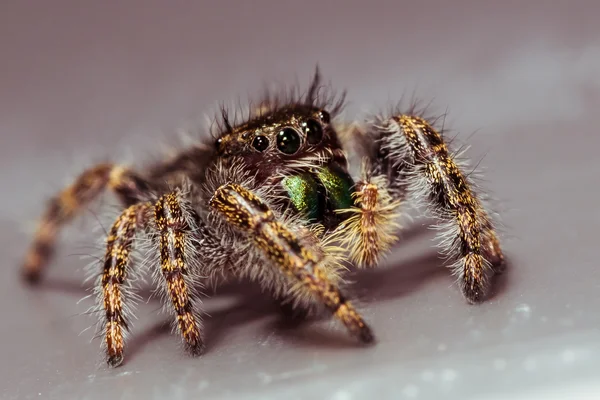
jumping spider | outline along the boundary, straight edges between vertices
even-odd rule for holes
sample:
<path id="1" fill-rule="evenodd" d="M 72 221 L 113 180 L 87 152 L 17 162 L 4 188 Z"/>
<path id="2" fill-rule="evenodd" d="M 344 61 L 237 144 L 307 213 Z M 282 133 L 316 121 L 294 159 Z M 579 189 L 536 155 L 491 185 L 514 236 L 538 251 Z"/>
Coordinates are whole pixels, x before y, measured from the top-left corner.
<path id="1" fill-rule="evenodd" d="M 446 240 L 442 241 L 443 250 L 456 261 L 452 266 L 466 300 L 474 304 L 484 299 L 491 275 L 502 271 L 504 260 L 489 214 L 445 143 L 441 132 L 417 112 L 376 117 L 359 129 L 333 123 L 342 108 L 344 96 L 336 96 L 322 86 L 318 70 L 306 92 L 267 93 L 257 107 L 251 107 L 243 121 L 231 120 L 224 108 L 213 127 L 214 142 L 202 139 L 170 158 L 137 172 L 122 165 L 102 164 L 83 172 L 75 182 L 50 201 L 22 270 L 29 281 L 37 281 L 50 258 L 59 229 L 108 187 L 122 200 L 123 210 L 106 237 L 106 251 L 97 286 L 107 364 L 116 367 L 123 362 L 124 338 L 131 315 L 125 313 L 133 295 L 127 289 L 135 270 L 131 264 L 135 237 L 149 239 L 149 263 L 175 314 L 176 327 L 190 353 L 198 356 L 204 349 L 198 286 L 231 277 L 246 277 L 257 281 L 279 301 L 290 302 L 300 310 L 323 305 L 362 343 L 375 341 L 370 327 L 341 290 L 341 270 L 346 258 L 359 267 L 375 267 L 397 239 L 398 220 L 405 199 L 424 203 L 439 222 Z M 356 182 L 351 176 L 344 148 L 354 147 L 363 163 Z"/>

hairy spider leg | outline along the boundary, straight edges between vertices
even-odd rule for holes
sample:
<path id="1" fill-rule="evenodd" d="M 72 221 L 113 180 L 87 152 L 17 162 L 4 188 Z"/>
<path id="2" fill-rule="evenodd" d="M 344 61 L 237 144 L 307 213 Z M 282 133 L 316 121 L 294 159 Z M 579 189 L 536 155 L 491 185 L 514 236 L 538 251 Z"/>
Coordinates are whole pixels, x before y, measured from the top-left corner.
<path id="1" fill-rule="evenodd" d="M 131 262 L 131 256 L 137 230 L 145 226 L 147 221 L 147 211 L 151 209 L 151 203 L 138 203 L 125 209 L 113 224 L 106 240 L 106 250 L 101 281 L 101 301 L 106 315 L 102 326 L 105 338 L 105 346 L 107 362 L 110 366 L 115 367 L 121 364 L 123 360 L 124 333 L 128 328 L 124 307 L 124 299 L 122 287 L 125 282 Z"/>
<path id="2" fill-rule="evenodd" d="M 350 302 L 346 300 L 340 289 L 329 280 L 326 272 L 322 265 L 323 259 L 305 243 L 301 242 L 295 234 L 276 218 L 272 210 L 256 195 L 240 185 L 234 184 L 227 184 L 218 188 L 209 204 L 230 224 L 242 233 L 247 234 L 257 248 L 285 274 L 299 283 L 306 290 L 313 294 L 326 306 L 329 311 L 345 325 L 347 329 L 363 343 L 369 343 L 374 341 L 374 336 L 370 328 Z"/>
<path id="3" fill-rule="evenodd" d="M 483 300 L 489 288 L 489 272 L 500 271 L 504 260 L 498 239 L 488 214 L 467 178 L 450 153 L 440 133 L 433 128 L 431 124 L 421 117 L 408 115 L 399 115 L 382 122 L 381 126 L 374 127 L 376 138 L 380 141 L 381 153 L 390 158 L 392 168 L 403 168 L 402 176 L 409 181 L 408 194 L 425 201 L 435 217 L 441 220 L 444 240 L 442 244 L 449 255 L 458 259 L 453 267 L 458 278 L 463 295 L 472 304 Z"/>
<path id="4" fill-rule="evenodd" d="M 22 268 L 23 276 L 30 282 L 38 282 L 44 268 L 50 260 L 54 252 L 57 238 L 60 228 L 74 218 L 91 202 L 95 199 L 107 188 L 115 192 L 122 202 L 127 206 L 137 203 L 148 190 L 146 182 L 124 166 L 109 164 L 100 164 L 85 171 L 71 184 L 50 201 L 36 231 L 33 243 L 26 256 Z"/>
<path id="5" fill-rule="evenodd" d="M 177 329 L 183 339 L 186 350 L 194 356 L 200 355 L 204 349 L 204 345 L 201 335 L 200 317 L 196 310 L 199 300 L 196 291 L 197 286 L 191 277 L 189 268 L 191 261 L 185 256 L 194 254 L 193 249 L 195 244 L 192 239 L 194 228 L 193 216 L 178 191 L 163 195 L 156 203 L 154 209 L 155 224 L 159 238 L 160 262 L 162 274 L 172 306 L 176 316 Z"/>
<path id="6" fill-rule="evenodd" d="M 153 233 L 153 244 L 159 251 L 160 271 L 176 317 L 176 327 L 183 339 L 187 351 L 194 355 L 200 355 L 204 347 L 201 336 L 200 319 L 195 309 L 197 297 L 194 283 L 188 276 L 188 262 L 185 254 L 191 254 L 190 247 L 194 246 L 190 238 L 192 227 L 191 216 L 181 200 L 179 192 L 172 192 L 162 196 L 154 204 L 147 202 L 135 204 L 123 211 L 111 228 L 107 241 L 107 248 L 101 282 L 101 293 L 102 305 L 105 311 L 104 329 L 107 362 L 110 367 L 117 367 L 123 362 L 124 334 L 128 328 L 122 287 L 125 282 L 130 264 L 136 232 L 141 229 Z"/>

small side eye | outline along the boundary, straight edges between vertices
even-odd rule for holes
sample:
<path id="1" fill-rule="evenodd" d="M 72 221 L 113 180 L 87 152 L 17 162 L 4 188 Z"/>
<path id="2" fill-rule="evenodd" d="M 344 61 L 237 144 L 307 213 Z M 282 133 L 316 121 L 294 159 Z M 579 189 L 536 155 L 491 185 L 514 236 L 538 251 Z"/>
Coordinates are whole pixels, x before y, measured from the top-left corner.
<path id="1" fill-rule="evenodd" d="M 216 139 L 214 144 L 216 149 L 219 150 L 222 142 L 222 138 L 217 138 L 219 139 Z"/>
<path id="2" fill-rule="evenodd" d="M 321 120 L 322 121 L 326 124 L 329 124 L 330 122 L 330 114 L 327 112 L 323 110 L 322 109 L 319 113 L 319 116 Z"/>
<path id="3" fill-rule="evenodd" d="M 312 145 L 318 144 L 322 140 L 323 136 L 323 130 L 321 125 L 316 120 L 310 119 L 303 124 L 303 130 L 307 138 L 307 142 Z"/>
<path id="4" fill-rule="evenodd" d="M 290 128 L 285 128 L 279 132 L 277 136 L 277 148 L 283 153 L 288 154 L 292 154 L 296 153 L 299 149 L 301 144 L 301 140 L 300 136 L 294 129 Z"/>
<path id="5" fill-rule="evenodd" d="M 268 145 L 269 145 L 269 141 L 265 136 L 259 135 L 254 138 L 252 142 L 252 145 L 257 151 L 262 152 L 267 149 Z"/>

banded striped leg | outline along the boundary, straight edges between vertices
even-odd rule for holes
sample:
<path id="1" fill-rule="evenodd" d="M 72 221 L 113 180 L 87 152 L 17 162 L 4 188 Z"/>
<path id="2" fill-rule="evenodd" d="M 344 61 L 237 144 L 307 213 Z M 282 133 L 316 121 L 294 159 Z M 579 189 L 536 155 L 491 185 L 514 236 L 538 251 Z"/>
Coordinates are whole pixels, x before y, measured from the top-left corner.
<path id="1" fill-rule="evenodd" d="M 173 192 L 163 196 L 155 203 L 154 212 L 155 223 L 159 236 L 160 260 L 162 274 L 172 306 L 176 314 L 177 328 L 184 341 L 185 349 L 195 357 L 203 352 L 204 346 L 201 336 L 200 318 L 196 309 L 198 298 L 190 275 L 188 255 L 194 254 L 194 244 L 191 237 L 195 220 L 179 192 Z"/>
<path id="2" fill-rule="evenodd" d="M 474 190 L 467 177 L 453 158 L 441 134 L 437 131 L 424 119 L 416 116 L 400 115 L 383 122 L 376 128 L 374 133 L 380 145 L 380 153 L 390 160 L 391 168 L 402 169 L 403 178 L 408 180 L 408 194 L 425 199 L 434 216 L 443 222 L 442 228 L 446 231 L 444 243 L 448 254 L 458 258 L 454 271 L 459 277 L 462 293 L 469 302 L 476 303 L 483 300 L 489 288 L 489 277 L 492 273 L 502 271 L 504 260 L 499 242 L 488 214 Z"/>
<path id="3" fill-rule="evenodd" d="M 355 206 L 346 210 L 337 210 L 342 213 L 349 212 L 351 216 L 344 222 L 344 227 L 337 232 L 342 244 L 350 250 L 350 258 L 360 267 L 372 268 L 377 266 L 381 258 L 398 239 L 395 232 L 400 229 L 399 220 L 400 216 L 401 198 L 392 197 L 386 177 L 375 170 L 368 160 L 364 160 L 362 167 L 361 178 L 356 182 L 354 196 Z"/>
<path id="4" fill-rule="evenodd" d="M 374 338 L 370 328 L 360 315 L 346 299 L 338 287 L 329 280 L 323 264 L 324 259 L 320 252 L 313 251 L 309 245 L 300 240 L 296 234 L 281 222 L 277 220 L 274 214 L 264 202 L 251 192 L 238 184 L 229 184 L 219 187 L 209 203 L 223 218 L 227 222 L 242 233 L 246 234 L 249 240 L 281 271 L 296 281 L 306 290 L 322 301 L 331 313 L 342 322 L 351 333 L 365 343 L 373 342 Z"/>
<path id="5" fill-rule="evenodd" d="M 22 271 L 25 278 L 31 282 L 38 281 L 44 268 L 52 257 L 60 228 L 75 217 L 92 201 L 96 198 L 107 188 L 115 192 L 126 207 L 139 201 L 148 190 L 146 183 L 135 174 L 122 166 L 107 164 L 101 164 L 90 169 L 81 174 L 72 185 L 66 188 L 54 198 L 50 202 L 47 209 L 40 222 L 32 245 L 25 258 Z"/>
<path id="6" fill-rule="evenodd" d="M 105 336 L 105 347 L 108 364 L 113 367 L 119 366 L 123 362 L 124 332 L 128 328 L 124 309 L 124 299 L 122 287 L 125 282 L 130 264 L 134 241 L 137 229 L 144 227 L 147 221 L 147 212 L 152 206 L 148 203 L 138 203 L 126 209 L 117 219 L 114 223 L 107 238 L 106 252 L 101 280 L 101 296 L 105 313 L 105 318 L 103 324 L 103 329 Z"/>

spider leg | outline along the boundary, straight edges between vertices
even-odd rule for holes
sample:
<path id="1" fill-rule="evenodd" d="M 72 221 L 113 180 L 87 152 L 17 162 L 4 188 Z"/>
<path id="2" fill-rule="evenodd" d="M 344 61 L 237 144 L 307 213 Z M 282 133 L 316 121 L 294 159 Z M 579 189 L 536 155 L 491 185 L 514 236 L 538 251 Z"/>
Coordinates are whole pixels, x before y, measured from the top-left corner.
<path id="1" fill-rule="evenodd" d="M 124 297 L 122 288 L 125 282 L 131 262 L 131 254 L 133 250 L 133 244 L 137 230 L 145 226 L 147 221 L 147 211 L 151 208 L 151 203 L 138 203 L 125 209 L 113 224 L 106 241 L 106 250 L 101 278 L 100 296 L 105 313 L 102 327 L 104 332 L 107 363 L 113 367 L 119 366 L 123 361 L 124 331 L 128 329 L 124 308 Z"/>
<path id="2" fill-rule="evenodd" d="M 154 205 L 154 221 L 159 240 L 161 271 L 173 309 L 176 315 L 177 329 L 183 339 L 186 350 L 193 355 L 200 355 L 204 349 L 204 345 L 201 335 L 200 316 L 196 313 L 198 298 L 190 269 L 190 265 L 195 257 L 194 250 L 196 246 L 193 235 L 196 228 L 195 215 L 178 190 L 164 195 Z"/>
<path id="3" fill-rule="evenodd" d="M 421 117 L 406 115 L 399 115 L 383 121 L 372 128 L 378 152 L 373 161 L 379 164 L 379 170 L 388 176 L 388 181 L 392 192 L 409 195 L 425 201 L 429 209 L 442 223 L 444 244 L 448 254 L 458 259 L 453 267 L 459 278 L 462 293 L 469 302 L 476 303 L 483 300 L 489 287 L 489 276 L 494 272 L 500 272 L 503 267 L 504 260 L 498 239 L 489 216 L 466 174 L 462 171 L 450 152 L 441 134 L 433 128 L 431 124 Z"/>
<path id="4" fill-rule="evenodd" d="M 176 315 L 177 328 L 183 339 L 187 350 L 194 355 L 198 355 L 204 350 L 200 332 L 200 320 L 195 311 L 195 302 L 197 298 L 192 281 L 189 276 L 189 263 L 186 256 L 193 253 L 192 231 L 194 227 L 193 216 L 178 192 L 172 192 L 159 198 L 154 205 L 148 202 L 134 204 L 121 213 L 113 225 L 107 239 L 107 248 L 101 282 L 101 296 L 105 313 L 104 328 L 107 363 L 112 367 L 118 367 L 123 361 L 124 333 L 128 328 L 124 308 L 123 287 L 131 260 L 134 238 L 137 230 L 144 228 L 153 234 L 153 243 L 159 250 L 161 273 L 167 292 Z"/>
<path id="5" fill-rule="evenodd" d="M 277 305 L 280 312 L 288 320 L 297 322 L 313 318 L 321 315 L 323 310 L 323 304 L 317 300 L 307 291 L 308 296 L 299 295 L 297 281 L 294 277 L 286 282 L 281 282 L 270 285 L 280 289 L 275 291 L 271 290 L 274 296 L 274 300 Z M 334 233 L 326 233 L 322 226 L 313 226 L 313 229 L 306 229 L 302 227 L 296 232 L 297 237 L 305 246 L 311 248 L 318 258 L 324 259 L 321 265 L 325 266 L 328 272 L 328 279 L 334 281 L 333 283 L 337 285 L 341 278 L 338 271 L 342 267 L 341 263 L 345 258 L 345 249 L 336 245 L 332 246 L 327 245 L 339 237 Z M 331 265 L 334 263 L 338 263 L 338 265 Z"/>
<path id="6" fill-rule="evenodd" d="M 373 342 L 374 338 L 370 328 L 340 290 L 328 276 L 323 257 L 319 251 L 315 251 L 308 242 L 279 220 L 265 202 L 247 189 L 237 184 L 226 184 L 217 189 L 210 201 L 210 206 L 217 211 L 224 221 L 235 229 L 241 234 L 245 234 L 255 247 L 283 273 L 305 290 L 321 301 L 333 315 L 341 321 L 351 333 L 365 343 Z"/>
<path id="7" fill-rule="evenodd" d="M 115 192 L 126 207 L 138 202 L 148 191 L 148 186 L 144 180 L 125 167 L 111 164 L 100 164 L 84 172 L 71 184 L 50 201 L 37 229 L 32 246 L 26 256 L 22 269 L 24 277 L 31 282 L 38 281 L 43 270 L 51 258 L 54 251 L 57 235 L 61 227 L 78 215 L 88 204 L 96 198 L 107 188 Z"/>

